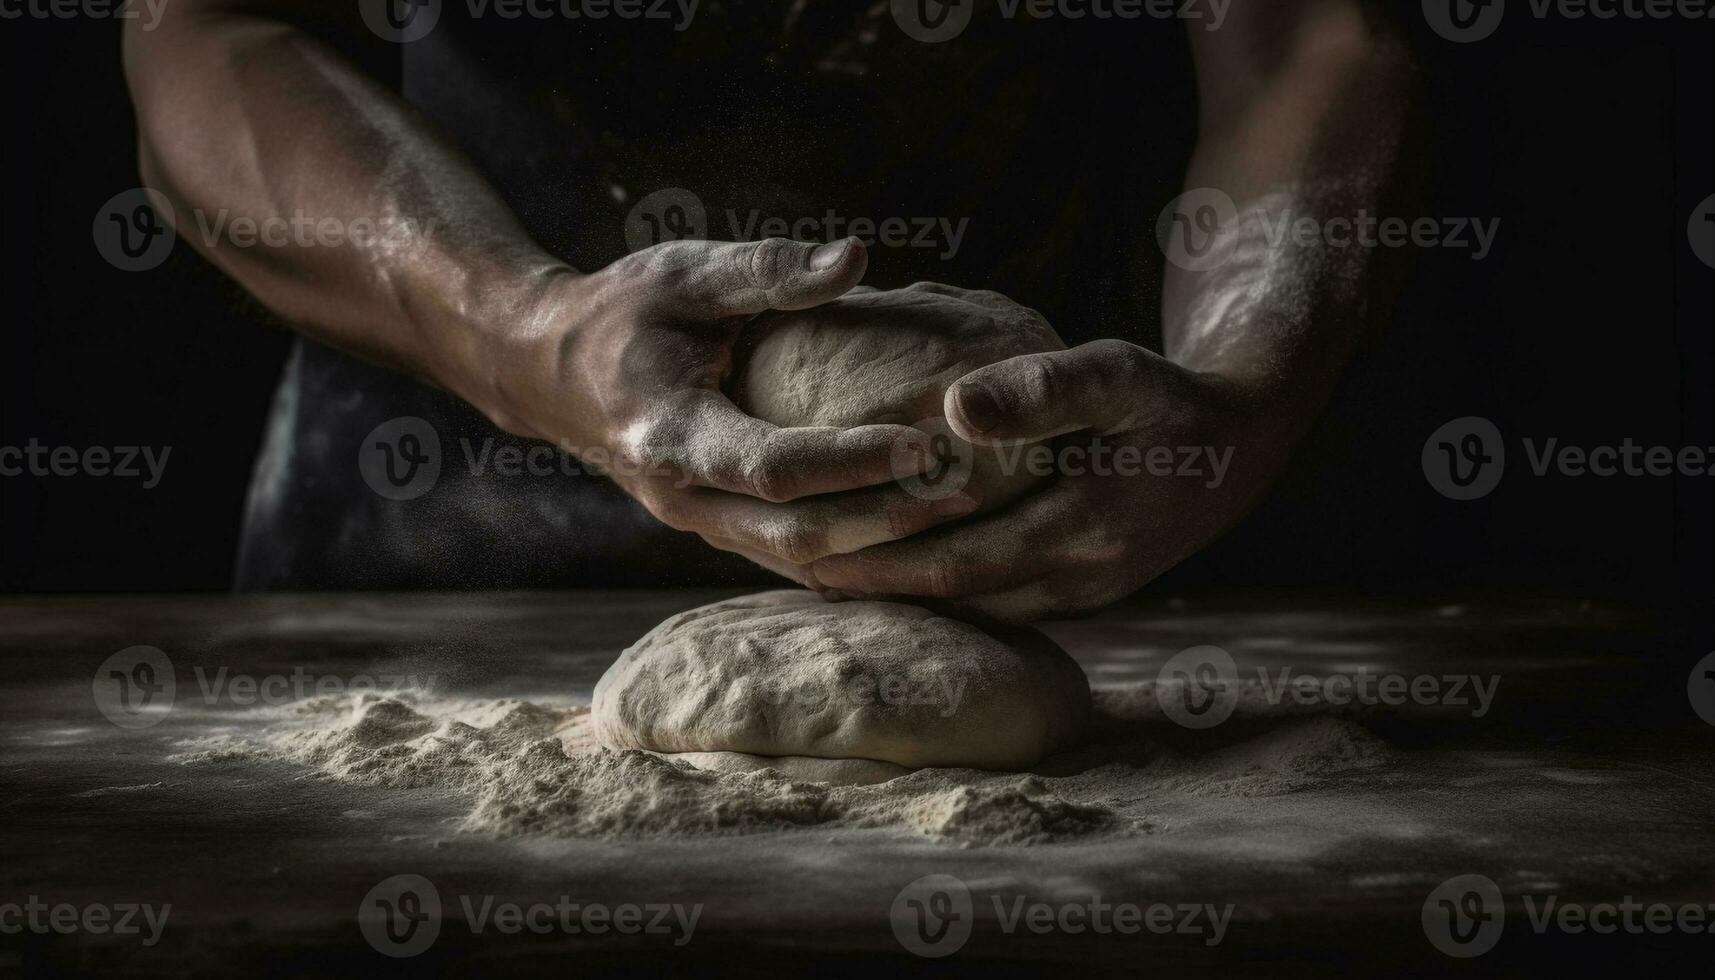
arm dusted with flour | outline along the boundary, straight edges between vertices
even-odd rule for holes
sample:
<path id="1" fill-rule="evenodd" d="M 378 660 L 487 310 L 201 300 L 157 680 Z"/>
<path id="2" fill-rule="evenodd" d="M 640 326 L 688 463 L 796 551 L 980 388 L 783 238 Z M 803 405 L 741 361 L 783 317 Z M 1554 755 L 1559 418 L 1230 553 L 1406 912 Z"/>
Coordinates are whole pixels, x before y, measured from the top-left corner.
<path id="1" fill-rule="evenodd" d="M 406 372 L 456 393 L 508 431 L 557 443 L 588 458 L 600 449 L 614 478 L 667 523 L 765 553 L 826 554 L 830 547 L 858 547 L 907 535 L 953 516 L 890 485 L 897 471 L 921 467 L 931 455 L 924 435 L 903 426 L 780 429 L 740 413 L 719 391 L 736 335 L 745 318 L 768 309 L 802 309 L 838 297 L 860 281 L 866 265 L 863 249 L 851 240 L 816 247 L 777 239 L 747 243 L 669 242 L 586 276 L 541 249 L 472 166 L 395 95 L 290 18 L 316 14 L 362 38 L 356 3 L 321 0 L 176 0 L 152 31 L 128 22 L 124 47 L 126 73 L 137 106 L 144 179 L 171 199 L 181 231 L 201 252 L 306 335 Z M 288 229 L 337 229 L 331 239 Z M 258 225 L 282 233 L 246 241 Z"/>
<path id="2" fill-rule="evenodd" d="M 944 411 L 968 441 L 1004 448 L 1022 441 L 1055 438 L 1057 475 L 1049 487 L 999 514 L 813 563 L 810 584 L 851 594 L 896 594 L 952 600 L 1002 618 L 1023 619 L 1098 607 L 1122 597 L 1201 548 L 1244 515 L 1260 497 L 1322 405 L 1367 321 L 1366 301 L 1378 259 L 1374 248 L 1307 244 L 1284 231 L 1299 218 L 1330 230 L 1381 203 L 1406 126 L 1411 64 L 1399 43 L 1361 0 L 1280 0 L 1235 5 L 1225 26 L 1213 33 L 1191 26 L 1202 107 L 1201 135 L 1166 252 L 1169 260 L 1162 314 L 1166 356 L 1115 339 L 1006 361 L 971 372 L 947 391 Z"/>

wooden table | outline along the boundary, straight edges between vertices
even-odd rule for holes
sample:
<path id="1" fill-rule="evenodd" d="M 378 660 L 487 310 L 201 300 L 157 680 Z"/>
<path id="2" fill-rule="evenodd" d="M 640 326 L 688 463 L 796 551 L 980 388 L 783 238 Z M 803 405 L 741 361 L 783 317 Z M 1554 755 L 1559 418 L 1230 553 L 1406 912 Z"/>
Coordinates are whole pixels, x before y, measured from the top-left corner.
<path id="1" fill-rule="evenodd" d="M 1490 714 L 1384 710 L 1366 721 L 1401 748 L 1401 762 L 1238 809 L 1172 811 L 1133 844 L 961 849 L 884 834 L 814 832 L 689 840 L 498 839 L 446 830 L 454 806 L 440 795 L 331 786 L 283 766 L 186 767 L 167 758 L 183 738 L 243 722 L 242 706 L 176 707 L 156 726 L 130 731 L 106 722 L 91 694 L 98 666 L 117 650 L 144 643 L 169 653 L 180 692 L 193 691 L 195 669 L 257 675 L 425 672 L 468 695 L 582 702 L 616 653 L 669 613 L 709 601 L 720 593 L 631 591 L 515 594 L 11 598 L 0 603 L 5 710 L 0 719 L 0 906 L 33 896 L 50 903 L 172 903 L 170 922 L 156 945 L 83 933 L 0 934 L 0 974 L 133 972 L 160 975 L 605 974 L 931 971 L 1060 975 L 1069 961 L 1089 972 L 1299 973 L 1337 963 L 1401 973 L 1457 967 L 1428 943 L 1420 917 L 1430 888 L 1454 874 L 1484 873 L 1509 891 L 1505 936 L 1471 968 L 1508 972 L 1599 966 L 1671 973 L 1715 964 L 1715 935 L 1598 935 L 1532 931 L 1516 893 L 1531 889 L 1569 901 L 1715 901 L 1715 732 L 1688 708 L 1686 673 L 1698 656 L 1671 623 L 1649 613 L 1561 600 L 1399 603 L 1321 596 L 1157 596 L 1088 620 L 1049 626 L 1101 688 L 1146 683 L 1172 654 L 1196 644 L 1223 644 L 1244 665 L 1289 665 L 1300 671 L 1482 672 L 1503 678 Z M 970 942 L 948 959 L 915 959 L 898 944 L 888 914 L 902 884 L 930 872 L 1046 896 L 1094 886 L 1107 901 L 1229 901 L 1237 909 L 1227 939 L 1215 948 L 1181 937 L 1004 934 L 980 914 Z M 354 912 L 376 882 L 403 872 L 429 877 L 442 893 L 704 905 L 695 940 L 680 947 L 640 937 L 499 936 L 448 926 L 429 950 L 409 960 L 381 957 L 360 935 Z"/>

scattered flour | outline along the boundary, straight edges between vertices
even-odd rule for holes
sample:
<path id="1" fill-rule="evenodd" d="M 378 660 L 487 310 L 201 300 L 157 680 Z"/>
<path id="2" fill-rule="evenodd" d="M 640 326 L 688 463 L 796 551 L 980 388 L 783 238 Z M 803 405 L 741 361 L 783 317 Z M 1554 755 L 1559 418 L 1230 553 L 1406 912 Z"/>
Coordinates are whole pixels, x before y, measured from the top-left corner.
<path id="1" fill-rule="evenodd" d="M 877 784 L 845 786 L 794 780 L 774 770 L 722 773 L 640 750 L 612 750 L 595 745 L 587 707 L 553 707 L 520 700 L 460 701 L 402 691 L 307 700 L 247 731 L 186 740 L 174 760 L 190 766 L 271 760 L 304 767 L 307 776 L 343 784 L 445 792 L 468 808 L 457 830 L 491 834 L 612 837 L 742 834 L 842 827 L 911 835 L 960 846 L 1037 845 L 1153 830 L 1146 805 L 1176 797 L 1266 796 L 1286 793 L 1342 771 L 1381 765 L 1391 756 L 1385 745 L 1352 721 L 1326 717 L 1290 720 L 1253 736 L 1194 754 L 1135 732 L 1078 750 L 1037 775 L 958 769 L 924 769 Z"/>

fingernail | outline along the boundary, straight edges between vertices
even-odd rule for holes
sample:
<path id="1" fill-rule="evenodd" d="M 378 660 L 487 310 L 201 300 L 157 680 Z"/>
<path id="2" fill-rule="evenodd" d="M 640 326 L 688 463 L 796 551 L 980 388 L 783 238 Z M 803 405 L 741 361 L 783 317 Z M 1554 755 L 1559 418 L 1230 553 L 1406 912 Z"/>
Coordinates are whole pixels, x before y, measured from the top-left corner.
<path id="1" fill-rule="evenodd" d="M 843 239 L 839 241 L 821 245 L 814 249 L 810 257 L 810 270 L 817 272 L 825 272 L 837 266 L 849 251 L 851 243 L 851 239 Z"/>
<path id="2" fill-rule="evenodd" d="M 998 402 L 990 391 L 982 385 L 973 383 L 961 386 L 958 397 L 959 409 L 965 420 L 977 432 L 986 433 L 1000 423 L 1002 415 Z"/>
<path id="3" fill-rule="evenodd" d="M 941 518 L 953 518 L 965 516 L 976 511 L 981 504 L 975 498 L 963 492 L 959 492 L 947 497 L 933 502 L 931 506 L 931 513 L 935 516 Z"/>

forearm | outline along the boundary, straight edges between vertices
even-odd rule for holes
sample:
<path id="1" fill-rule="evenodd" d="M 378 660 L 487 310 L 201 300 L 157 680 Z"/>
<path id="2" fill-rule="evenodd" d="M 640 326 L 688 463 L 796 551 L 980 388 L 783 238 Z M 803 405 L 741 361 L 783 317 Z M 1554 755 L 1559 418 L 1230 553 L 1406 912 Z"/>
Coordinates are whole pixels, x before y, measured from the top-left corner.
<path id="1" fill-rule="evenodd" d="M 502 201 L 458 152 L 437 138 L 402 102 L 326 44 L 267 16 L 187 3 L 151 32 L 126 31 L 125 70 L 137 106 L 141 165 L 145 181 L 171 199 L 180 234 L 274 311 L 309 336 L 448 388 L 485 410 L 501 402 L 492 390 L 494 350 L 533 326 L 528 320 L 547 281 L 566 269 L 534 244 Z"/>
<path id="2" fill-rule="evenodd" d="M 1199 272 L 1168 263 L 1164 291 L 1163 330 L 1166 356 L 1189 370 L 1210 373 L 1235 384 L 1289 430 L 1301 429 L 1319 409 L 1367 323 L 1379 254 L 1374 246 L 1330 244 L 1320 236 L 1330 220 L 1376 216 L 1392 180 L 1410 106 L 1410 61 L 1391 37 L 1361 16 L 1357 3 L 1310 3 L 1302 24 L 1260 23 L 1221 43 L 1219 50 L 1198 50 L 1203 106 L 1202 135 L 1187 176 L 1187 189 L 1211 188 L 1232 197 L 1239 219 L 1221 231 L 1224 262 Z M 1319 234 L 1301 239 L 1293 225 L 1308 218 Z"/>

